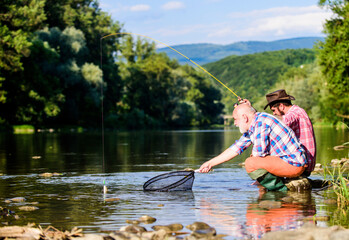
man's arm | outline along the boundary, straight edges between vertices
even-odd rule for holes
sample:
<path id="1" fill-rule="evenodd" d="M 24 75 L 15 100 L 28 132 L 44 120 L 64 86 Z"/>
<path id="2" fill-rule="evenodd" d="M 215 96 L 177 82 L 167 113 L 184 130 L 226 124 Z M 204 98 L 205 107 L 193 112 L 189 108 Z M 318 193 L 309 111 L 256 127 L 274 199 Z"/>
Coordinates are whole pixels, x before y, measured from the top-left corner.
<path id="1" fill-rule="evenodd" d="M 239 154 L 232 149 L 233 148 L 229 148 L 227 149 L 219 155 L 215 157 L 201 165 L 200 169 L 199 167 L 199 172 L 204 173 L 206 173 L 210 171 L 212 167 L 223 163 L 230 160 L 234 158 Z"/>

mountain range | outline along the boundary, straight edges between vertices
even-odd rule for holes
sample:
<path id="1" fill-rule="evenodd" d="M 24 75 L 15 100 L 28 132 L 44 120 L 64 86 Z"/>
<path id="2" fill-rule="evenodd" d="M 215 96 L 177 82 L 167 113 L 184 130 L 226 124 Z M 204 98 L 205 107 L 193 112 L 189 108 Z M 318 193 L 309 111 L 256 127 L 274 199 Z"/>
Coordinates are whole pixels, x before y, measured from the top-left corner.
<path id="1" fill-rule="evenodd" d="M 282 50 L 287 49 L 303 49 L 301 48 L 309 49 L 313 48 L 316 43 L 325 39 L 322 37 L 302 37 L 298 38 L 294 38 L 272 41 L 250 41 L 238 42 L 226 45 L 212 44 L 205 43 L 197 44 L 191 44 L 175 45 L 171 47 L 178 51 L 199 65 L 217 61 L 231 55 L 235 55 L 239 56 L 243 55 L 256 53 L 261 52 Z M 156 51 L 160 52 L 164 52 L 171 58 L 176 58 L 180 64 L 185 64 L 190 63 L 188 59 L 182 56 L 168 47 L 160 48 Z"/>

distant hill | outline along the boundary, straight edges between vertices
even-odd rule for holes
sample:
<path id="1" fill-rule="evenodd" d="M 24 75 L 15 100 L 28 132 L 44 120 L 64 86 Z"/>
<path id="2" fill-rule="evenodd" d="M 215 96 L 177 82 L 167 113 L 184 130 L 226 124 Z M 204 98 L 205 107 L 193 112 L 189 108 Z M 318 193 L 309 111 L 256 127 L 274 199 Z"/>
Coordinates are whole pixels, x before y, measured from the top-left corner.
<path id="1" fill-rule="evenodd" d="M 292 68 L 299 68 L 301 65 L 313 63 L 316 58 L 316 51 L 313 49 L 306 49 L 288 49 L 276 51 L 268 51 L 240 56 L 232 55 L 218 61 L 202 65 L 205 69 L 239 95 L 240 97 L 249 99 L 252 102 L 256 102 L 259 98 L 264 96 L 279 79 L 282 75 Z M 235 98 L 229 91 L 224 88 L 212 78 L 212 81 L 222 90 L 223 98 L 223 104 L 232 111 L 232 105 Z"/>
<path id="2" fill-rule="evenodd" d="M 255 53 L 269 51 L 274 51 L 288 49 L 299 49 L 304 48 L 309 49 L 313 48 L 314 44 L 319 41 L 323 41 L 325 39 L 321 37 L 304 37 L 300 38 L 296 38 L 273 41 L 268 42 L 262 41 L 254 41 L 238 42 L 231 44 L 227 45 L 209 44 L 190 44 L 170 46 L 172 47 L 200 65 L 203 64 L 217 61 L 231 55 L 238 55 L 238 56 Z M 169 48 L 159 48 L 157 52 L 164 52 L 171 58 L 177 58 L 180 64 L 191 64 L 188 60 Z"/>

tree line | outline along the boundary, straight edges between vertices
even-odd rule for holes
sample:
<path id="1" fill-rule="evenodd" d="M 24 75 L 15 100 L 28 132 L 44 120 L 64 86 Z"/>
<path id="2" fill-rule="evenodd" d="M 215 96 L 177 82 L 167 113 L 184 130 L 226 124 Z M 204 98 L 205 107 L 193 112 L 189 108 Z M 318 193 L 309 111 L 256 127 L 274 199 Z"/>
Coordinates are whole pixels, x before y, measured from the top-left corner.
<path id="1" fill-rule="evenodd" d="M 65 0 L 61 1 L 45 0 L 21 0 L 15 1 L 3 0 L 0 15 L 1 22 L 0 29 L 1 48 L 0 53 L 0 121 L 2 125 L 31 124 L 37 127 L 60 126 L 80 126 L 93 128 L 100 126 L 102 107 L 106 128 L 174 127 L 211 125 L 220 121 L 219 116 L 222 112 L 223 106 L 220 102 L 221 94 L 211 83 L 206 75 L 189 66 L 182 66 L 164 54 L 157 53 L 155 44 L 131 35 L 111 34 L 125 32 L 119 22 L 113 21 L 109 15 L 101 10 L 96 0 Z M 111 35 L 103 39 L 107 34 Z"/>
<path id="2" fill-rule="evenodd" d="M 181 65 L 163 53 L 157 53 L 154 43 L 133 35 L 111 34 L 125 32 L 121 23 L 112 20 L 111 16 L 101 10 L 96 0 L 21 0 L 15 1 L 5 0 L 1 2 L 0 15 L 0 123 L 3 127 L 19 124 L 29 124 L 40 127 L 82 126 L 89 128 L 99 128 L 102 110 L 106 128 L 120 128 L 179 127 L 206 126 L 221 122 L 221 114 L 231 113 L 235 98 L 205 73 L 189 65 Z M 329 1 L 321 0 L 318 5 L 330 8 L 335 15 L 324 26 L 327 36 L 324 42 L 320 42 L 315 49 L 288 50 L 229 57 L 204 67 L 241 96 L 248 98 L 261 110 L 265 103 L 264 94 L 282 87 L 297 97 L 298 105 L 304 107 L 314 121 L 347 122 L 349 97 L 348 74 L 348 35 L 348 1 Z"/>

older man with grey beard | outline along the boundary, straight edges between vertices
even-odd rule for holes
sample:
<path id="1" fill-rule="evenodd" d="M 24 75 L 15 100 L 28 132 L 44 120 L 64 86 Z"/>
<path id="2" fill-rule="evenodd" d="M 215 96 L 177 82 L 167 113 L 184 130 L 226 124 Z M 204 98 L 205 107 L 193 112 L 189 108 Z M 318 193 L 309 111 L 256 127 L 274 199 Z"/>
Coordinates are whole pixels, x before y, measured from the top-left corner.
<path id="1" fill-rule="evenodd" d="M 246 102 L 237 106 L 233 112 L 234 125 L 238 127 L 243 136 L 222 153 L 201 165 L 199 171 L 203 173 L 209 172 L 212 167 L 233 159 L 240 154 L 252 144 L 253 144 L 251 157 L 247 158 L 245 162 L 245 167 L 247 172 L 251 178 L 256 180 L 263 186 L 269 190 L 286 191 L 287 189 L 282 178 L 291 178 L 299 176 L 304 172 L 307 162 L 306 152 L 295 135 L 294 131 L 276 117 L 267 113 L 262 112 L 258 112 Z"/>

